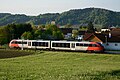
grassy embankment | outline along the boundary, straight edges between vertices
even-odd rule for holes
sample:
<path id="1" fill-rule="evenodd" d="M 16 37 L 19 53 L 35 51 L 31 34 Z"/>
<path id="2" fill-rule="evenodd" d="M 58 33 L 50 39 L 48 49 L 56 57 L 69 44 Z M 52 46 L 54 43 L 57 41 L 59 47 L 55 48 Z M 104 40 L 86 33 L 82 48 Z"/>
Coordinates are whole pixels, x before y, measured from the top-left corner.
<path id="1" fill-rule="evenodd" d="M 120 55 L 104 54 L 89 54 L 78 52 L 60 52 L 54 51 L 56 52 L 50 51 L 36 51 L 38 52 L 31 51 L 27 52 L 21 51 L 12 51 L 6 50 L 8 51 L 2 50 L 0 50 L 0 56 L 4 56 L 2 57 L 0 57 L 0 80 L 27 80 L 25 79 L 33 80 L 116 80 L 120 79 Z M 15 57 L 15 55 L 18 56 L 18 55 L 21 57 Z M 10 58 L 5 58 L 5 56 L 6 56 Z M 23 56 L 23 55 L 27 55 L 28 56 Z M 12 55 L 12 58 L 9 57 L 11 57 Z"/>

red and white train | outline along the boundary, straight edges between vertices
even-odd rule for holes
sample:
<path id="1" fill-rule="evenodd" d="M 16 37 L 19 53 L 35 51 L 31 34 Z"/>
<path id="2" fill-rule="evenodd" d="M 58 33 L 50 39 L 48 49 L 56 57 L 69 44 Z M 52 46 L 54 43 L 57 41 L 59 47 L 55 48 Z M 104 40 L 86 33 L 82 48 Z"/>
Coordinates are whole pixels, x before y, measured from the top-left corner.
<path id="1" fill-rule="evenodd" d="M 21 48 L 36 49 L 43 49 L 58 50 L 68 50 L 77 51 L 81 51 L 96 52 L 103 52 L 104 51 L 104 47 L 99 43 L 95 42 L 86 42 L 80 41 L 82 42 L 76 41 L 57 41 L 43 40 L 12 40 L 11 42 L 10 40 L 9 47 L 12 48 Z"/>

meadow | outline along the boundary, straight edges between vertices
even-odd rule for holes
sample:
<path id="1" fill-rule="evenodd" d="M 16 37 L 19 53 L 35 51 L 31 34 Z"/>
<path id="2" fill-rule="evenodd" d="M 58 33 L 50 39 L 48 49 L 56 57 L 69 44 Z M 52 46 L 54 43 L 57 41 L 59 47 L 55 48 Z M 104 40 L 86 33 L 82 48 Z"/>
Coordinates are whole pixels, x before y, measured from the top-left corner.
<path id="1" fill-rule="evenodd" d="M 120 55 L 116 54 L 99 54 L 91 53 L 93 54 L 78 52 L 71 52 L 53 51 L 30 51 L 10 50 L 0 50 L 0 80 L 119 80 L 120 78 Z"/>

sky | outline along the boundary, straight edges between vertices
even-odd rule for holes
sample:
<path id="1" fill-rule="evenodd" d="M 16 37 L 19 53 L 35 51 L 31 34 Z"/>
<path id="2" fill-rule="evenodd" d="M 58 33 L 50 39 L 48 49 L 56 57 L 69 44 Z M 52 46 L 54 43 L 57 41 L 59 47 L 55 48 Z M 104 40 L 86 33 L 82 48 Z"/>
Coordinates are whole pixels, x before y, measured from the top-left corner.
<path id="1" fill-rule="evenodd" d="M 120 0 L 0 0 L 0 13 L 5 13 L 20 14 L 24 14 L 34 16 L 36 16 L 40 14 L 49 13 L 61 13 L 65 11 L 67 11 L 71 9 L 81 9 L 93 7 L 96 8 L 101 8 L 108 9 L 114 11 L 120 12 Z"/>

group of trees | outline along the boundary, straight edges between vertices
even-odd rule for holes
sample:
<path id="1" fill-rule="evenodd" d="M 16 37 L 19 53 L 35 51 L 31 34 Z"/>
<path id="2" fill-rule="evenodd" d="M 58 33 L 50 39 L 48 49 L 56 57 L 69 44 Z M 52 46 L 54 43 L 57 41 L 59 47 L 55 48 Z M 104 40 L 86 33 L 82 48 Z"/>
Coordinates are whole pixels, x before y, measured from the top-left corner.
<path id="1" fill-rule="evenodd" d="M 0 42 L 1 46 L 3 44 L 9 43 L 10 40 L 15 39 L 47 39 L 45 40 L 49 39 L 49 40 L 53 39 L 55 40 L 60 39 L 64 39 L 64 35 L 63 34 L 56 25 L 43 25 L 42 27 L 42 25 L 38 27 L 32 26 L 30 25 L 32 24 L 9 24 L 9 25 L 2 27 L 0 27 Z"/>
<path id="2" fill-rule="evenodd" d="M 32 28 L 30 24 L 9 24 L 9 25 L 2 27 L 0 27 L 0 44 L 4 44 L 9 42 L 10 40 L 15 39 L 21 38 L 21 35 L 25 32 L 32 31 Z"/>
<path id="3" fill-rule="evenodd" d="M 52 40 L 57 40 L 64 39 L 64 36 L 60 29 L 55 25 L 47 24 L 49 25 L 44 26 L 44 25 L 37 27 L 39 28 L 34 28 L 34 39 L 39 39 Z"/>

